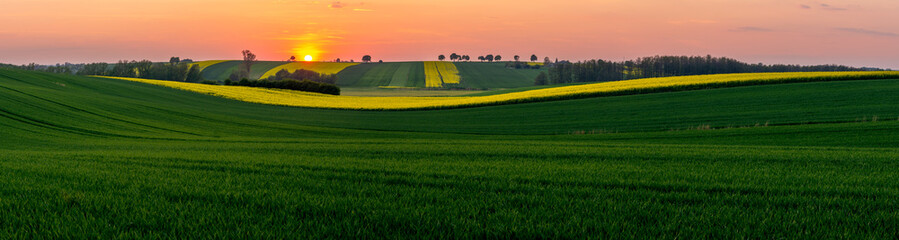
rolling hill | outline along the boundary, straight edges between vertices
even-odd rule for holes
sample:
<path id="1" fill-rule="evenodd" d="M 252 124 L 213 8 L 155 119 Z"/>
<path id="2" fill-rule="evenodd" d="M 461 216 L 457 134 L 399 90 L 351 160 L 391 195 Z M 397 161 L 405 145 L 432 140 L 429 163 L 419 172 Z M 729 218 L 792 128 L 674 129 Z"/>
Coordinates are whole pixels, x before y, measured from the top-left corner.
<path id="1" fill-rule="evenodd" d="M 131 237 L 320 238 L 338 236 L 346 238 L 493 238 L 512 235 L 521 238 L 626 238 L 636 236 L 680 236 L 684 238 L 736 238 L 756 236 L 775 238 L 891 238 L 899 220 L 893 208 L 899 197 L 899 147 L 899 108 L 899 80 L 879 79 L 847 81 L 790 83 L 601 97 L 440 110 L 398 111 L 362 111 L 290 107 L 250 103 L 137 82 L 0 69 L 0 187 L 0 233 L 13 239 L 52 236 L 78 238 L 127 238 Z"/>
<path id="2" fill-rule="evenodd" d="M 250 76 L 255 79 L 269 77 L 283 68 L 292 71 L 303 69 L 329 74 L 338 74 L 338 85 L 345 87 L 413 87 L 422 88 L 426 87 L 425 82 L 424 62 L 391 62 L 362 64 L 358 63 L 308 62 L 259 61 L 252 68 Z M 442 62 L 442 64 L 449 64 L 457 68 L 460 83 L 458 87 L 480 89 L 496 89 L 532 86 L 534 78 L 542 70 L 532 69 L 509 69 L 505 67 L 505 63 L 497 62 L 490 63 L 472 62 Z M 205 79 L 223 81 L 232 73 L 238 70 L 241 61 L 232 61 L 216 60 L 199 62 L 204 66 L 202 74 Z"/>

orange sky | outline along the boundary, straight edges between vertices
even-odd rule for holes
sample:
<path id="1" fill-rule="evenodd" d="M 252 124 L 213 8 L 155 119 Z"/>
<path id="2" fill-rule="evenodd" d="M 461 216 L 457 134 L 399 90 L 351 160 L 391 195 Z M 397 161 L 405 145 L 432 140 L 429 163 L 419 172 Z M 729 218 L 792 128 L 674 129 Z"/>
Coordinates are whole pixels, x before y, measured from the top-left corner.
<path id="1" fill-rule="evenodd" d="M 171 56 L 196 59 L 238 59 L 242 49 L 251 49 L 261 60 L 284 60 L 291 56 L 311 55 L 317 60 L 349 59 L 360 60 L 362 55 L 370 53 L 375 61 L 434 60 L 437 55 L 454 52 L 471 55 L 500 54 L 509 59 L 514 55 L 580 60 L 597 58 L 619 60 L 654 55 L 704 55 L 727 56 L 751 62 L 813 64 L 839 64 L 899 68 L 899 0 L 834 1 L 776 0 L 699 0 L 495 1 L 465 0 L 443 1 L 425 0 L 321 1 L 287 0 L 240 1 L 110 0 L 3 0 L 0 16 L 0 62 L 20 64 L 31 62 L 39 63 L 113 61 L 121 59 L 147 59 L 166 62 Z"/>

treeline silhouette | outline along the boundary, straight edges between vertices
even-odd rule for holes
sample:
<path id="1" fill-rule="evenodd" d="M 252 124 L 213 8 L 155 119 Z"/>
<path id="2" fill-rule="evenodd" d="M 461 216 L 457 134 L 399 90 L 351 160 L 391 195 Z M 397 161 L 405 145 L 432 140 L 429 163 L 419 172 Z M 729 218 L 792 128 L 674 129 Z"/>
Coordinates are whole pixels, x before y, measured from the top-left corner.
<path id="1" fill-rule="evenodd" d="M 736 73 L 785 72 L 834 71 L 860 71 L 883 70 L 875 68 L 859 68 L 840 65 L 815 65 L 809 66 L 780 64 L 768 65 L 759 63 L 751 64 L 724 57 L 715 57 L 708 56 L 658 56 L 639 58 L 635 60 L 617 62 L 598 59 L 571 63 L 566 61 L 557 62 L 544 66 L 549 69 L 545 75 L 540 75 L 534 80 L 536 85 L 586 82 L 598 82 L 645 78 L 692 75 Z"/>

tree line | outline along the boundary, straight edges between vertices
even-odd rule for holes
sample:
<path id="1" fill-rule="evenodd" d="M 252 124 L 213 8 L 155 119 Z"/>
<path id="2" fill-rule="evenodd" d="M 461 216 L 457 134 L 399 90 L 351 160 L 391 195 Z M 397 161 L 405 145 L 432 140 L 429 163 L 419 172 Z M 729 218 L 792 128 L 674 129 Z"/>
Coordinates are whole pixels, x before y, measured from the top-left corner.
<path id="1" fill-rule="evenodd" d="M 504 58 L 501 55 L 497 54 L 496 55 L 492 54 L 486 54 L 488 55 L 478 56 L 476 59 L 482 62 L 487 61 L 487 62 L 500 61 Z M 471 57 L 468 55 L 460 55 L 456 53 L 451 53 L 449 57 L 450 61 L 471 61 Z M 447 59 L 446 55 L 441 54 L 437 56 L 439 61 L 443 61 Z M 534 53 L 530 57 L 530 62 L 534 62 L 538 60 L 538 58 Z M 520 60 L 520 55 L 514 55 L 513 58 L 516 63 Z M 548 61 L 548 58 L 545 59 Z"/>
<path id="2" fill-rule="evenodd" d="M 82 75 L 93 75 L 140 78 L 150 79 L 180 81 L 185 82 L 200 82 L 203 80 L 198 66 L 192 64 L 182 63 L 179 57 L 173 57 L 168 63 L 152 62 L 148 60 L 134 61 L 121 60 L 114 64 L 102 63 L 92 63 L 86 64 L 75 74 Z"/>
<path id="3" fill-rule="evenodd" d="M 545 65 L 548 69 L 546 73 L 539 74 L 535 80 L 535 85 L 588 82 L 596 82 L 613 81 L 642 78 L 694 75 L 734 73 L 789 72 L 830 71 L 858 71 L 883 70 L 875 68 L 861 68 L 838 65 L 813 65 L 809 66 L 780 64 L 767 65 L 762 63 L 752 64 L 725 57 L 715 57 L 708 56 L 657 56 L 640 58 L 633 60 L 616 62 L 598 59 L 576 62 L 558 61 Z"/>

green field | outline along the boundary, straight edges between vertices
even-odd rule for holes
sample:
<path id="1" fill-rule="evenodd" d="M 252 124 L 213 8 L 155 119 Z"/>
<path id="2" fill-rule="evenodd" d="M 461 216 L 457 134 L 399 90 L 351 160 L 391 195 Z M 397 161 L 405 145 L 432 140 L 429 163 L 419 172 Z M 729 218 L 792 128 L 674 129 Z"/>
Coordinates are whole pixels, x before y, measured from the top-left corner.
<path id="1" fill-rule="evenodd" d="M 223 81 L 229 78 L 230 75 L 236 71 L 242 62 L 234 60 L 236 61 L 227 61 L 219 63 L 214 64 L 207 67 L 201 72 L 202 77 L 207 80 L 219 81 Z"/>
<path id="2" fill-rule="evenodd" d="M 238 61 L 227 61 L 214 64 L 206 68 L 201 72 L 204 79 L 210 80 L 223 81 L 229 78 L 230 75 L 238 70 L 242 65 L 242 61 Z M 287 63 L 283 61 L 258 61 L 252 66 L 250 74 L 250 79 L 257 79 L 269 70 Z"/>
<path id="3" fill-rule="evenodd" d="M 899 136 L 899 80 L 868 80 L 782 84 L 544 102 L 446 110 L 384 112 L 311 109 L 253 104 L 135 82 L 0 69 L 0 217 L 0 236 L 11 238 L 448 238 L 865 238 L 893 238 L 899 230 Z"/>
<path id="4" fill-rule="evenodd" d="M 349 87 L 373 87 L 386 86 L 409 87 L 423 87 L 424 83 L 423 62 L 386 62 L 384 63 L 376 63 L 362 64 L 351 66 L 338 73 L 338 85 Z"/>
<path id="5" fill-rule="evenodd" d="M 462 78 L 462 85 L 471 88 L 486 88 L 490 89 L 499 88 L 513 88 L 533 86 L 535 78 L 542 71 L 546 69 L 507 69 L 504 62 L 480 63 L 482 62 L 456 62 L 455 64 L 459 71 Z"/>

